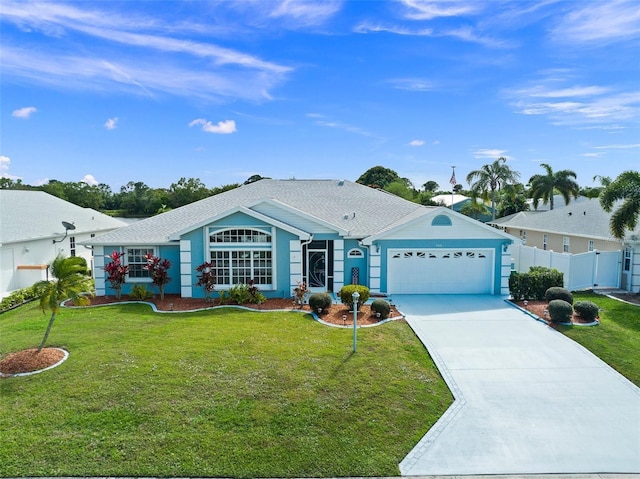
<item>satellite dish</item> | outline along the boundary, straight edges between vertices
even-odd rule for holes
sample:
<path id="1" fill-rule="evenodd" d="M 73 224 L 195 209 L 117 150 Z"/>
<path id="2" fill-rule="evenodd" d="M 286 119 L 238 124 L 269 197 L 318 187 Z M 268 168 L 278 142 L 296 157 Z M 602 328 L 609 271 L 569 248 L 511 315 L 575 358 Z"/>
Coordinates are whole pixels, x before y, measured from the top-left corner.
<path id="1" fill-rule="evenodd" d="M 75 225 L 71 223 L 64 221 L 62 221 L 62 224 L 66 231 L 73 230 L 75 230 Z"/>

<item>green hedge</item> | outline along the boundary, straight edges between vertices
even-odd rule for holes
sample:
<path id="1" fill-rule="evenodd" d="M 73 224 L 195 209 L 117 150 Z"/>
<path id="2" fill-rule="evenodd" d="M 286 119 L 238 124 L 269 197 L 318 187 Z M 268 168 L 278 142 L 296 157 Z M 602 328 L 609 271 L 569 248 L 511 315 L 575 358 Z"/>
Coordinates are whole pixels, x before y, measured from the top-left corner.
<path id="1" fill-rule="evenodd" d="M 552 287 L 563 287 L 563 273 L 555 269 L 544 268 L 540 267 L 532 267 L 528 273 L 524 273 L 512 272 L 509 278 L 509 291 L 514 301 L 529 300 L 544 300 L 546 291 Z"/>

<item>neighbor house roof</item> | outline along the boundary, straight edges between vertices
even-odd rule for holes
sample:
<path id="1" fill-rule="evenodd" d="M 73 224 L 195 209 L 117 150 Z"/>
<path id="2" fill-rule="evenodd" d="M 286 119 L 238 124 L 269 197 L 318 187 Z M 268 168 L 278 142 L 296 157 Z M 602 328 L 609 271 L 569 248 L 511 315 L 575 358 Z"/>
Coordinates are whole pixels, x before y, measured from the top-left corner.
<path id="1" fill-rule="evenodd" d="M 22 241 L 26 241 L 63 236 L 66 233 L 61 221 L 72 223 L 75 227 L 74 233 L 100 233 L 122 227 L 126 224 L 119 220 L 108 216 L 93 209 L 81 207 L 41 191 L 0 189 L 0 244 L 4 244 Z"/>
<path id="2" fill-rule="evenodd" d="M 349 237 L 361 238 L 377 232 L 386 227 L 419 210 L 428 210 L 429 208 L 406 200 L 389 193 L 345 180 L 284 180 L 264 179 L 204 199 L 141 221 L 91 240 L 86 244 L 123 245 L 150 244 L 167 244 L 178 234 L 204 224 L 228 211 L 233 211 L 240 207 L 251 208 L 263 201 L 273 205 L 281 204 L 293 211 L 297 210 L 304 213 L 308 219 L 317 219 L 318 223 L 331 226 Z"/>
<path id="3" fill-rule="evenodd" d="M 530 197 L 527 201 L 532 211 L 550 211 L 550 203 L 543 203 L 543 200 L 539 199 L 537 208 L 534 207 L 534 202 Z M 559 194 L 553 195 L 554 205 L 554 209 L 563 207 L 568 206 L 563 196 Z M 569 205 L 583 202 L 589 200 L 589 198 L 585 196 L 579 196 L 576 198 L 570 197 Z"/>
<path id="4" fill-rule="evenodd" d="M 470 199 L 469 197 L 463 195 L 457 194 L 441 194 L 435 196 L 431 198 L 431 200 L 446 207 L 450 207 L 452 204 L 455 205 Z"/>
<path id="5" fill-rule="evenodd" d="M 611 233 L 609 225 L 612 214 L 621 203 L 617 203 L 611 212 L 606 212 L 602 207 L 598 199 L 587 199 L 548 211 L 531 211 L 521 212 L 489 222 L 497 226 L 568 235 L 580 236 L 598 239 L 617 241 Z M 640 235 L 640 228 L 628 234 Z"/>

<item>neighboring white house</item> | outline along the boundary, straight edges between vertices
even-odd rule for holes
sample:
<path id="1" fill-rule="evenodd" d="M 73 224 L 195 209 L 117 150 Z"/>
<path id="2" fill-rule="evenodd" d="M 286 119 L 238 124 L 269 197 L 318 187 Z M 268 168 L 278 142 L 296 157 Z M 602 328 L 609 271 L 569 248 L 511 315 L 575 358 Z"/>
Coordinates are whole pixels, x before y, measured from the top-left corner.
<path id="1" fill-rule="evenodd" d="M 41 191 L 0 189 L 0 297 L 4 297 L 12 291 L 30 286 L 39 280 L 46 279 L 48 274 L 47 265 L 59 254 L 84 257 L 87 261 L 88 266 L 92 267 L 93 254 L 91 248 L 79 244 L 99 234 L 125 226 L 126 223 L 89 208 L 83 208 Z"/>
<path id="2" fill-rule="evenodd" d="M 459 212 L 462 207 L 467 203 L 472 200 L 468 197 L 463 195 L 457 194 L 442 194 L 431 197 L 431 200 L 436 203 L 442 206 L 450 208 L 454 205 L 452 209 Z"/>
<path id="3" fill-rule="evenodd" d="M 621 203 L 616 204 L 611 212 L 604 211 L 598 199 L 585 199 L 575 202 L 571 202 L 568 206 L 556 207 L 552 210 L 520 212 L 509 216 L 497 219 L 490 223 L 506 232 L 521 239 L 524 245 L 544 251 L 576 255 L 594 252 L 619 252 L 620 276 L 619 284 L 623 289 L 634 292 L 640 292 L 640 228 L 629 232 L 622 240 L 613 237 L 610 230 L 610 221 L 613 213 Z"/>

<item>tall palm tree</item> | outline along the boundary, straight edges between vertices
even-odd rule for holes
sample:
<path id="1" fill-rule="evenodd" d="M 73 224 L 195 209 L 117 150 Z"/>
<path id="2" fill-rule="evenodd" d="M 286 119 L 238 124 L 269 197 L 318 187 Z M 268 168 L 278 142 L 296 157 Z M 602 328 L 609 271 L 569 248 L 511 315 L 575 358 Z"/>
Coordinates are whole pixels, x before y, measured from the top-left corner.
<path id="1" fill-rule="evenodd" d="M 466 178 L 471 187 L 472 196 L 479 196 L 486 200 L 490 194 L 492 219 L 495 220 L 496 214 L 496 192 L 507 184 L 516 182 L 520 174 L 512 169 L 506 164 L 507 158 L 501 157 L 489 165 L 484 165 L 478 170 L 471 171 Z"/>
<path id="2" fill-rule="evenodd" d="M 571 194 L 576 199 L 579 194 L 579 186 L 575 180 L 577 176 L 575 172 L 571 170 L 561 170 L 554 173 L 552 167 L 545 163 L 540 164 L 546 170 L 546 174 L 533 175 L 529 180 L 529 196 L 533 198 L 534 208 L 537 209 L 539 200 L 542 199 L 544 204 L 548 203 L 551 211 L 554 207 L 554 194 L 556 191 L 563 196 L 566 205 L 569 203 Z"/>
<path id="3" fill-rule="evenodd" d="M 49 266 L 52 276 L 56 279 L 48 281 L 41 281 L 35 285 L 38 290 L 40 295 L 40 306 L 43 312 L 50 308 L 52 313 L 44 336 L 41 343 L 38 348 L 39 353 L 44 346 L 48 337 L 56 316 L 59 311 L 62 302 L 67 299 L 72 299 L 77 300 L 81 294 L 89 290 L 90 283 L 86 274 L 87 269 L 86 262 L 82 257 L 66 257 L 59 255 Z"/>
<path id="4" fill-rule="evenodd" d="M 640 216 L 640 172 L 629 170 L 622 173 L 614 180 L 607 185 L 600 196 L 600 202 L 603 208 L 608 212 L 612 210 L 616 201 L 621 200 L 625 200 L 616 210 L 612 216 L 610 222 L 610 229 L 615 238 L 623 239 L 625 233 L 625 229 L 635 230 Z"/>

